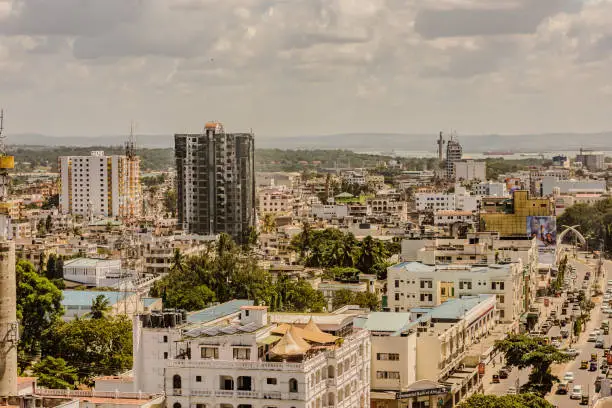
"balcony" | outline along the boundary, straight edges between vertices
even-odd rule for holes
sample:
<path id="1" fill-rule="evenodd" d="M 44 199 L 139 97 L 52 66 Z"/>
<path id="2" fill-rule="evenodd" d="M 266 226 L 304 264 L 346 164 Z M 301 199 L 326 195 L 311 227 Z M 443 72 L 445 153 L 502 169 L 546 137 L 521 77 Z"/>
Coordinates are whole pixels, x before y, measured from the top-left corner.
<path id="1" fill-rule="evenodd" d="M 276 400 L 304 400 L 306 396 L 305 393 L 294 393 L 271 391 L 262 392 L 258 391 L 248 391 L 226 390 L 191 390 L 190 395 L 196 397 L 209 397 L 230 398 L 249 399 L 253 400 L 257 399 Z"/>

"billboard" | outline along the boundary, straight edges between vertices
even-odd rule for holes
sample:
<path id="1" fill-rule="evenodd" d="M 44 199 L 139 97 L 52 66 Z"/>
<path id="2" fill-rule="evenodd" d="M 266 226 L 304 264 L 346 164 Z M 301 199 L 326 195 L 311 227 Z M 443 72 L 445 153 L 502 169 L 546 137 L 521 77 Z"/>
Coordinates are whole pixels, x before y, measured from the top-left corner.
<path id="1" fill-rule="evenodd" d="M 527 216 L 527 233 L 531 238 L 535 237 L 539 248 L 548 248 L 553 249 L 556 245 L 556 236 L 557 232 L 556 227 L 556 216 Z"/>

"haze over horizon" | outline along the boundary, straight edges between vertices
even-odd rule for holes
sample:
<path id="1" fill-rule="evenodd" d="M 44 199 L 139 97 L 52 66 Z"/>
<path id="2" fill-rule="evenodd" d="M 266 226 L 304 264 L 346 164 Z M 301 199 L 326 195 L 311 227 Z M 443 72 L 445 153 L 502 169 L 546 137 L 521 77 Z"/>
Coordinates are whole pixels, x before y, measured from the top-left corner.
<path id="1" fill-rule="evenodd" d="M 84 2 L 77 0 L 0 0 L 0 105 L 6 109 L 6 134 L 34 133 L 47 135 L 89 137 L 126 134 L 133 119 L 137 133 L 158 135 L 200 130 L 206 120 L 220 120 L 230 132 L 253 129 L 259 137 L 318 135 L 358 132 L 417 134 L 433 134 L 442 129 L 456 129 L 460 135 L 595 132 L 610 130 L 612 51 L 612 1 L 605 0 L 445 0 L 434 2 L 387 0 L 230 0 L 222 1 L 200 0 L 111 0 Z"/>

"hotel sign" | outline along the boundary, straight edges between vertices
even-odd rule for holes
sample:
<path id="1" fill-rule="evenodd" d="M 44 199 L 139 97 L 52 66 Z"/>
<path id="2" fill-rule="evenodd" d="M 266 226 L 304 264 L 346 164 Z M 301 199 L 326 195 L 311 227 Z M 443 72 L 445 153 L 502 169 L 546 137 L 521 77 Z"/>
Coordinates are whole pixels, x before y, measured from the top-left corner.
<path id="1" fill-rule="evenodd" d="M 396 393 L 396 399 L 403 399 L 415 397 L 426 396 L 438 395 L 450 393 L 451 389 L 450 387 L 441 386 L 427 389 L 400 392 Z"/>

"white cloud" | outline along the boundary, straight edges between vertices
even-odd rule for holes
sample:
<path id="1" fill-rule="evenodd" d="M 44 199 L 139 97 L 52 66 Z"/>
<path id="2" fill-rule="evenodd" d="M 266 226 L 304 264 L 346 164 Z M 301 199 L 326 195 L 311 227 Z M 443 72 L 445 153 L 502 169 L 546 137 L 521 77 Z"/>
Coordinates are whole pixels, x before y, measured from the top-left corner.
<path id="1" fill-rule="evenodd" d="M 0 0 L 0 103 L 10 111 L 12 132 L 33 131 L 42 133 L 95 135 L 123 132 L 130 120 L 138 120 L 142 132 L 163 133 L 200 128 L 203 121 L 212 118 L 225 121 L 227 129 L 255 129 L 259 135 L 291 135 L 359 131 L 420 132 L 452 127 L 462 131 L 491 133 L 599 129 L 607 127 L 609 114 L 599 98 L 609 98 L 608 76 L 612 66 L 609 56 L 612 49 L 612 1 L 544 0 L 307 0 Z"/>

